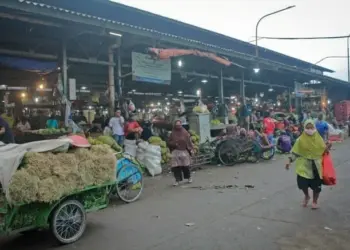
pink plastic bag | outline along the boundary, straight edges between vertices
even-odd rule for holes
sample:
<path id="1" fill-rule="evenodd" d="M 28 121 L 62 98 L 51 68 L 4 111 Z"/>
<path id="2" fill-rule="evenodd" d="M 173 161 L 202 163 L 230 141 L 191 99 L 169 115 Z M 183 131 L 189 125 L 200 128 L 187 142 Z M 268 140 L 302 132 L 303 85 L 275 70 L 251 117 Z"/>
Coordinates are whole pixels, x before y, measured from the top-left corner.
<path id="1" fill-rule="evenodd" d="M 326 185 L 331 186 L 336 185 L 336 172 L 333 163 L 332 158 L 330 153 L 325 153 L 327 154 L 324 154 L 322 163 L 323 173 L 323 184 Z"/>

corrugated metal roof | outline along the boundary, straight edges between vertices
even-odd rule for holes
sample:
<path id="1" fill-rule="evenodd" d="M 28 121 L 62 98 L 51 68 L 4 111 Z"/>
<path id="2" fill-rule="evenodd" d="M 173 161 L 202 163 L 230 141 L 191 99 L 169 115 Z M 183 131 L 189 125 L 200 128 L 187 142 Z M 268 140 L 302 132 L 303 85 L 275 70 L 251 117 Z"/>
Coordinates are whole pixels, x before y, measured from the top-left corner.
<path id="1" fill-rule="evenodd" d="M 117 3 L 113 3 L 107 0 L 104 2 L 100 0 L 84 1 L 83 5 L 81 1 L 63 0 L 36 0 L 39 2 L 22 0 L 16 0 L 21 3 L 36 6 L 42 8 L 46 8 L 74 15 L 114 24 L 133 29 L 145 31 L 158 35 L 202 45 L 207 47 L 229 52 L 241 53 L 243 55 L 254 56 L 255 46 L 249 43 L 207 30 L 164 17 L 130 7 Z M 259 53 L 261 58 L 299 68 L 306 70 L 314 69 L 327 72 L 333 72 L 332 70 L 322 67 L 270 50 L 260 47 Z"/>

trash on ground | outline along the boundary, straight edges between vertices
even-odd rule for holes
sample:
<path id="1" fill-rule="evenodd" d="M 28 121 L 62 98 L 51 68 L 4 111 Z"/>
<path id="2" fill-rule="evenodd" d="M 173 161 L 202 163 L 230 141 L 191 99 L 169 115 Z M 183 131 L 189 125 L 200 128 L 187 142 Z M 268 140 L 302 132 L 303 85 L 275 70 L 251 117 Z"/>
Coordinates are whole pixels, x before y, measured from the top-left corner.
<path id="1" fill-rule="evenodd" d="M 185 226 L 190 227 L 195 225 L 195 223 L 191 222 L 190 223 L 186 223 Z"/>

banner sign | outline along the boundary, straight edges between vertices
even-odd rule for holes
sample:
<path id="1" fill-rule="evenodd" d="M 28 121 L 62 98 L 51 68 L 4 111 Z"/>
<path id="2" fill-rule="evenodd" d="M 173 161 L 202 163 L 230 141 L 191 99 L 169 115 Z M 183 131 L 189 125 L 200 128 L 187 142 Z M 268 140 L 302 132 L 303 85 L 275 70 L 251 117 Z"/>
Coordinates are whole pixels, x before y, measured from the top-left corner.
<path id="1" fill-rule="evenodd" d="M 132 64 L 133 80 L 138 81 L 154 83 L 159 84 L 170 84 L 171 80 L 171 59 L 160 60 L 152 58 L 150 55 L 134 52 L 132 52 Z"/>

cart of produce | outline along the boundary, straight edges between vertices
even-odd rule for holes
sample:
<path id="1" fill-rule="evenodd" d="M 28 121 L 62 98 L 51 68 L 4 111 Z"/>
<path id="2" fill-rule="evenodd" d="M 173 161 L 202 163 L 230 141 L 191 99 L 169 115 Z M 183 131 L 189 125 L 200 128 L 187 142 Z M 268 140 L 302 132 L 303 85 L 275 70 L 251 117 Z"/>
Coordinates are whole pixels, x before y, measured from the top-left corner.
<path id="1" fill-rule="evenodd" d="M 60 129 L 45 129 L 33 130 L 22 132 L 17 131 L 15 134 L 15 141 L 17 144 L 21 144 L 36 141 L 44 140 L 55 139 L 59 138 L 68 134 L 67 130 L 64 128 Z"/>
<path id="2" fill-rule="evenodd" d="M 117 163 L 116 152 L 108 145 L 104 144 L 91 146 L 91 148 L 75 148 L 67 150 L 66 143 L 72 145 L 72 141 L 68 138 L 66 139 L 48 140 L 17 145 L 8 145 L 0 147 L 0 234 L 22 233 L 39 229 L 50 229 L 57 240 L 62 244 L 69 244 L 75 242 L 83 235 L 86 225 L 86 213 L 96 211 L 107 207 L 111 194 L 116 194 L 124 201 L 131 202 L 139 198 L 143 187 L 142 174 L 139 167 L 130 160 Z"/>

